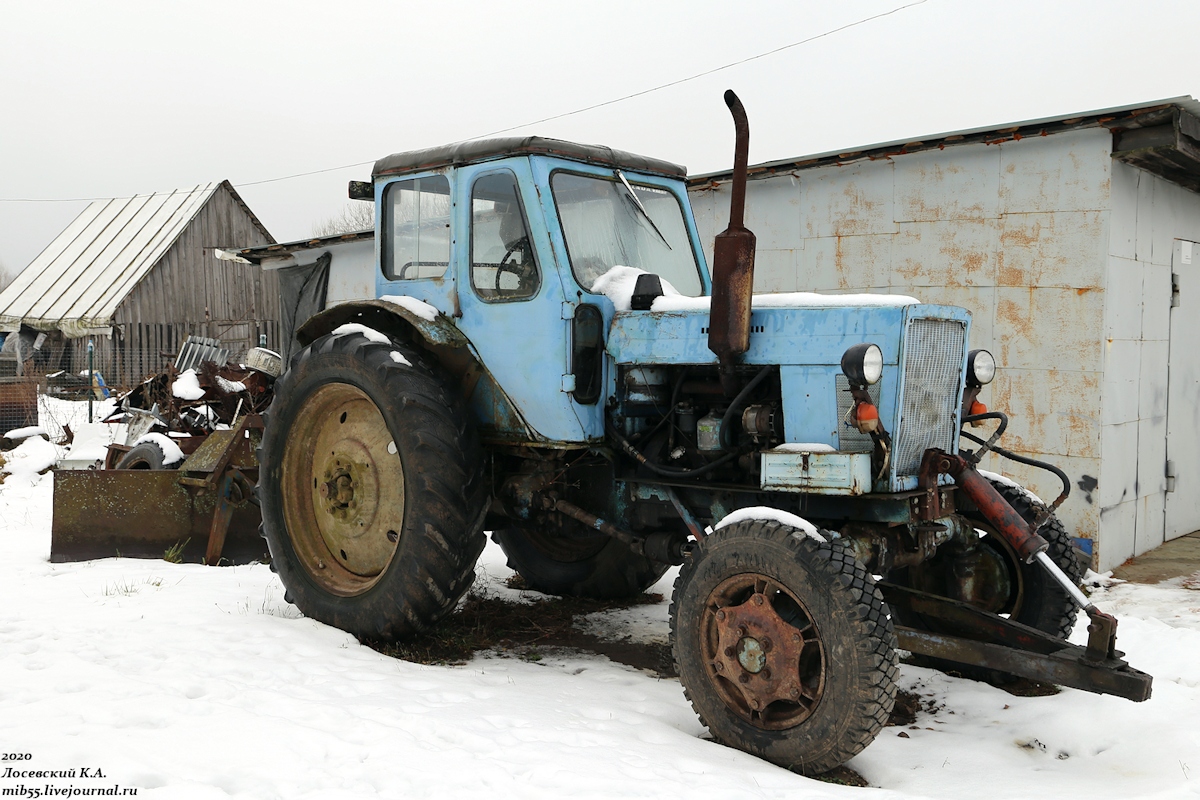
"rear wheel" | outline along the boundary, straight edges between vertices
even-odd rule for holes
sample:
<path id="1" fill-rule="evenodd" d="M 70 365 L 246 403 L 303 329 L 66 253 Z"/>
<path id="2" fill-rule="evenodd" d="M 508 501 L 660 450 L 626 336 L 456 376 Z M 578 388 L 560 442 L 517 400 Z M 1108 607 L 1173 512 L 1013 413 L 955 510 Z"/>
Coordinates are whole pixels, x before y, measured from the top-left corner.
<path id="1" fill-rule="evenodd" d="M 506 554 L 509 567 L 515 570 L 531 589 L 549 594 L 600 599 L 615 599 L 637 595 L 653 585 L 664 573 L 669 565 L 648 559 L 633 552 L 621 542 L 571 521 L 566 530 L 549 532 L 535 527 L 511 527 L 495 531 L 492 536 Z"/>
<path id="2" fill-rule="evenodd" d="M 898 670 L 895 639 L 887 606 L 869 574 L 847 549 L 835 542 L 819 542 L 798 529 L 771 520 L 747 520 L 718 530 L 700 540 L 680 572 L 671 609 L 672 644 L 680 679 L 697 714 L 717 740 L 791 769 L 814 775 L 836 768 L 866 747 L 883 727 L 894 703 Z"/>
<path id="3" fill-rule="evenodd" d="M 393 343 L 373 341 L 358 333 L 324 336 L 302 351 L 275 385 L 275 399 L 268 413 L 261 454 L 259 490 L 264 532 L 276 568 L 291 600 L 304 614 L 368 639 L 391 639 L 423 630 L 450 610 L 474 580 L 473 566 L 484 543 L 481 527 L 484 505 L 478 443 L 446 378 L 416 352 Z"/>

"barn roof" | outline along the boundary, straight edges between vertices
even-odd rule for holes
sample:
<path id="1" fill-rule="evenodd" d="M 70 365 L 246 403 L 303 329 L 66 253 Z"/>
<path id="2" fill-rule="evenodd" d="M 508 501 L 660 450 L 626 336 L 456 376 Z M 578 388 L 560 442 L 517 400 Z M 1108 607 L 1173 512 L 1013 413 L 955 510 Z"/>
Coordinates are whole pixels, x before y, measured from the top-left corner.
<path id="1" fill-rule="evenodd" d="M 218 189 L 224 187 L 270 240 L 274 241 L 227 181 L 211 182 L 190 189 L 94 201 L 0 294 L 0 332 L 17 330 L 22 324 L 41 330 L 62 330 L 69 338 L 109 332 L 112 317 L 120 303 L 170 248 Z"/>

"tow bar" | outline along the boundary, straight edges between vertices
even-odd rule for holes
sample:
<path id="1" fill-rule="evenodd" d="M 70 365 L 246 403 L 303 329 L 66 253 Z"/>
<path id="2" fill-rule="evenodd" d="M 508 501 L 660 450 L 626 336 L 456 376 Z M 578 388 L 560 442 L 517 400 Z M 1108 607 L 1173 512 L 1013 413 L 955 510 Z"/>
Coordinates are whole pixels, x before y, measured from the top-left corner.
<path id="1" fill-rule="evenodd" d="M 1116 646 L 1117 619 L 1099 610 L 1048 555 L 1048 544 L 1004 499 L 966 458 L 934 449 L 926 452 L 921 476 L 934 476 L 932 498 L 937 505 L 936 474 L 949 474 L 1023 561 L 1039 563 L 1089 618 L 1087 647 L 1075 646 L 1039 630 L 981 610 L 961 602 L 886 583 L 880 585 L 889 604 L 939 622 L 952 635 L 896 626 L 900 647 L 923 655 L 994 669 L 1025 677 L 1103 694 L 1113 694 L 1139 703 L 1150 697 L 1152 677 L 1129 666 Z"/>

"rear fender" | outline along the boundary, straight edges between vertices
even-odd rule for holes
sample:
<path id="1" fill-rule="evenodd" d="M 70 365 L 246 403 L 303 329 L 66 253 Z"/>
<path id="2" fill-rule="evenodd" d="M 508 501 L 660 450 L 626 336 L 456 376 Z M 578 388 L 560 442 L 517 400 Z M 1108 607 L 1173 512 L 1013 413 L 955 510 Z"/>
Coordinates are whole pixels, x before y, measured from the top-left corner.
<path id="1" fill-rule="evenodd" d="M 336 305 L 312 317 L 297 330 L 296 337 L 302 347 L 348 323 L 361 324 L 425 351 L 457 380 L 460 392 L 484 440 L 511 443 L 523 443 L 540 440 L 479 359 L 470 342 L 450 319 L 439 313 L 432 321 L 401 305 L 383 300 L 365 300 Z"/>
<path id="2" fill-rule="evenodd" d="M 401 339 L 456 348 L 469 347 L 469 342 L 447 317 L 439 313 L 432 321 L 401 305 L 382 300 L 366 300 L 335 305 L 310 318 L 296 332 L 297 339 L 302 346 L 307 346 L 320 337 L 347 323 L 358 323 Z"/>

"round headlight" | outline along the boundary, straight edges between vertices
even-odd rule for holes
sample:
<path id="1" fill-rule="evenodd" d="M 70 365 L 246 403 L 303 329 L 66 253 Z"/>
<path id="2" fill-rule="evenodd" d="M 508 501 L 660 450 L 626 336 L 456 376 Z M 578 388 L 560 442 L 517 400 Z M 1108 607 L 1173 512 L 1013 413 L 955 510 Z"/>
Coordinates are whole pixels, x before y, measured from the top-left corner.
<path id="1" fill-rule="evenodd" d="M 991 353 L 986 350 L 980 349 L 971 351 L 968 356 L 967 369 L 968 383 L 982 386 L 988 384 L 994 379 L 996 372 L 996 362 Z"/>
<path id="2" fill-rule="evenodd" d="M 873 385 L 881 379 L 883 370 L 883 357 L 880 349 L 876 344 L 863 343 L 851 347 L 844 354 L 841 360 L 841 366 L 843 372 L 852 386 Z"/>

